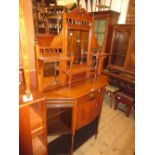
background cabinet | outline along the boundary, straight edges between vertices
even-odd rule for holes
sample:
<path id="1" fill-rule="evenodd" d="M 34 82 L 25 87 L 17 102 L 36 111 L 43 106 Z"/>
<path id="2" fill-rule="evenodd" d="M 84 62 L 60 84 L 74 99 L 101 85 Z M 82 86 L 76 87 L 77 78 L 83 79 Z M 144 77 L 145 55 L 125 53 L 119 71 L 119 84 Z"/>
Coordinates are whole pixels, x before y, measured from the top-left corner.
<path id="1" fill-rule="evenodd" d="M 108 64 L 108 60 L 109 60 L 107 56 L 103 56 L 103 54 L 108 54 L 109 52 L 110 44 L 109 46 L 110 36 L 111 28 L 110 30 L 111 25 L 116 24 L 117 24 L 120 13 L 110 10 L 108 10 L 106 11 L 92 12 L 91 15 L 94 16 L 94 34 L 97 40 L 99 48 L 99 51 L 101 56 L 99 60 L 98 68 L 98 72 L 99 74 L 104 66 L 105 69 Z M 94 65 L 96 63 L 96 59 L 94 57 L 92 59 Z"/>
<path id="2" fill-rule="evenodd" d="M 35 34 L 42 34 L 47 33 L 47 20 L 45 14 L 45 5 L 44 0 L 32 0 L 32 2 L 33 6 L 32 4 L 33 16 L 34 24 Z"/>
<path id="3" fill-rule="evenodd" d="M 135 0 L 129 0 L 128 10 L 126 20 L 126 24 L 135 24 Z"/>
<path id="4" fill-rule="evenodd" d="M 124 24 L 125 25 L 117 24 L 119 25 L 114 25 L 112 28 L 111 40 L 110 45 L 110 52 L 109 63 L 106 70 L 103 71 L 103 73 L 109 76 L 109 83 L 112 85 L 119 87 L 121 91 L 122 91 L 126 94 L 131 96 L 134 97 L 135 93 L 135 32 L 134 28 L 135 29 L 134 25 L 130 25 Z"/>
<path id="5" fill-rule="evenodd" d="M 110 53 L 109 63 L 109 67 L 114 68 L 120 69 L 127 70 L 131 72 L 134 72 L 135 68 L 134 69 L 135 63 L 135 52 L 134 48 L 135 42 L 134 44 L 135 40 L 134 38 L 135 34 L 134 29 L 134 25 L 115 25 L 113 28 L 112 39 Z"/>
<path id="6" fill-rule="evenodd" d="M 108 34 L 108 30 L 109 26 L 113 24 L 117 24 L 119 16 L 120 13 L 110 10 L 105 11 L 93 12 L 90 14 L 94 16 L 94 33 L 96 37 L 100 48 L 104 48 L 102 47 L 105 46 L 106 41 Z"/>
<path id="7" fill-rule="evenodd" d="M 55 0 L 32 0 L 33 8 L 33 14 L 34 24 L 35 34 L 50 34 L 54 35 L 59 34 L 62 28 L 62 13 L 67 12 L 69 12 L 76 7 L 76 3 L 72 3 L 68 5 L 64 6 L 60 5 L 57 5 L 57 1 Z"/>

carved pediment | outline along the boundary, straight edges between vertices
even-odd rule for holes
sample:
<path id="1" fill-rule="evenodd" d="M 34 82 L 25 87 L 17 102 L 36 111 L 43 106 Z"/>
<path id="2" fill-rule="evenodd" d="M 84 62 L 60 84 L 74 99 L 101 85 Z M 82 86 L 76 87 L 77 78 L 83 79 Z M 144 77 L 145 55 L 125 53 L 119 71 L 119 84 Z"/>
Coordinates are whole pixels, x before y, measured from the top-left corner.
<path id="1" fill-rule="evenodd" d="M 67 13 L 67 16 L 65 17 L 70 18 L 76 20 L 93 21 L 92 20 L 92 18 L 85 9 L 81 8 L 77 8 L 71 11 L 72 12 Z"/>

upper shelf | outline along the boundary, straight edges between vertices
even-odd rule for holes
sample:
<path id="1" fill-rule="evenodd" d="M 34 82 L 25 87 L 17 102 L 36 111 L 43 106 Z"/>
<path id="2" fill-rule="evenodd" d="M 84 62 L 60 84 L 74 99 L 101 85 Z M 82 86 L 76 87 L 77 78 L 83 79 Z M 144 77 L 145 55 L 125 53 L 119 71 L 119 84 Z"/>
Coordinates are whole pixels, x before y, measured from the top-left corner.
<path id="1" fill-rule="evenodd" d="M 38 60 L 42 61 L 44 63 L 57 62 L 68 61 L 71 59 L 69 57 L 55 56 L 51 57 L 39 57 Z"/>
<path id="2" fill-rule="evenodd" d="M 92 68 L 85 64 L 73 64 L 72 68 L 67 70 L 66 69 L 66 73 L 71 74 L 80 74 L 81 73 L 90 71 Z"/>

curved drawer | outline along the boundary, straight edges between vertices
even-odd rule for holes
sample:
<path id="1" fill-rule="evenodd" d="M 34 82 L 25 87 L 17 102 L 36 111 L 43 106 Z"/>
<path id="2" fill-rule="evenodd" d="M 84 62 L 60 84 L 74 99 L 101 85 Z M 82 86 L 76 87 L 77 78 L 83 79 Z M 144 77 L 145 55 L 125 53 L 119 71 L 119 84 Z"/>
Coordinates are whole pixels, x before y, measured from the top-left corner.
<path id="1" fill-rule="evenodd" d="M 97 115 L 97 111 L 99 110 L 97 110 L 99 106 L 98 105 L 98 91 L 93 91 L 95 92 L 90 92 L 90 93 L 80 98 L 79 98 L 77 103 L 78 103 L 77 107 L 78 109 L 77 114 L 78 112 L 77 117 L 77 128 L 80 128 L 88 124 L 92 121 L 94 120 Z"/>

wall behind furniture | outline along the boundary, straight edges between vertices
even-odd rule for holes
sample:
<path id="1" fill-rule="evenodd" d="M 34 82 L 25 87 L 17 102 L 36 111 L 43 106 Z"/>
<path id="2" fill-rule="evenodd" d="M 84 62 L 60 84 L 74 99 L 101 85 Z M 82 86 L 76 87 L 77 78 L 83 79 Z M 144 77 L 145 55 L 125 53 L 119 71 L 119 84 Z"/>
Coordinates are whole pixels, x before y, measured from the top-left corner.
<path id="1" fill-rule="evenodd" d="M 123 24 L 126 22 L 126 18 L 128 7 L 129 0 L 112 0 L 111 9 L 112 10 L 119 12 L 120 12 L 120 17 L 118 23 Z M 65 3 L 63 4 L 65 5 L 71 3 L 76 2 L 76 0 L 66 0 L 62 1 L 64 0 L 58 0 Z M 80 4 L 82 7 L 83 8 L 87 9 L 86 8 L 85 0 L 80 0 Z M 88 12 L 92 11 L 91 10 L 90 0 L 86 0 L 88 1 Z M 96 0 L 93 0 L 93 11 L 95 11 L 95 8 Z M 109 0 L 107 0 L 107 4 L 109 4 Z"/>
<path id="2" fill-rule="evenodd" d="M 24 14 L 25 20 L 26 30 L 26 34 L 28 46 L 29 63 L 30 69 L 30 77 L 31 85 L 34 87 L 36 87 L 36 79 L 35 70 L 36 72 L 35 65 L 35 61 L 34 46 L 34 30 L 33 23 L 32 8 L 32 4 L 31 0 L 23 0 L 24 2 Z M 19 81 L 21 77 L 21 73 L 19 79 Z"/>

